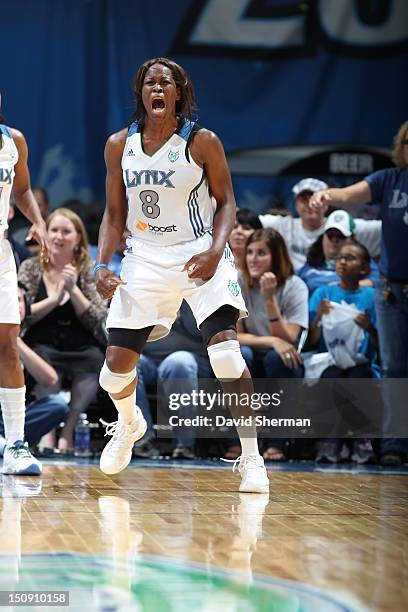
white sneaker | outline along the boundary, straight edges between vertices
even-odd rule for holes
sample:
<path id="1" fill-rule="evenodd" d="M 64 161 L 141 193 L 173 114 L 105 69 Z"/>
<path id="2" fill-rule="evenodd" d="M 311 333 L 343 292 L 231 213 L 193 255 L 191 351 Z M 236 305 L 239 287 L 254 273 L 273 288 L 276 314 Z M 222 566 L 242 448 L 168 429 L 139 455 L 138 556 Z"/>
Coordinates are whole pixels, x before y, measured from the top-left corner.
<path id="1" fill-rule="evenodd" d="M 247 456 L 243 455 L 234 460 L 236 461 L 221 459 L 224 461 L 234 463 L 233 468 L 234 473 L 237 465 L 238 465 L 238 470 L 242 477 L 239 491 L 243 493 L 269 493 L 269 481 L 262 456 L 249 455 Z"/>
<path id="2" fill-rule="evenodd" d="M 100 460 L 100 468 L 102 472 L 109 475 L 117 473 L 126 468 L 132 457 L 132 451 L 134 443 L 143 437 L 147 428 L 147 424 L 139 408 L 138 410 L 138 418 L 133 424 L 129 425 L 118 421 L 108 424 L 101 420 L 102 424 L 106 426 L 105 436 L 109 435 L 113 437 L 104 448 Z"/>
<path id="3" fill-rule="evenodd" d="M 18 440 L 11 446 L 6 446 L 4 450 L 3 459 L 3 464 L 2 473 L 10 475 L 42 475 L 42 465 L 31 453 L 28 446 L 28 443 Z"/>

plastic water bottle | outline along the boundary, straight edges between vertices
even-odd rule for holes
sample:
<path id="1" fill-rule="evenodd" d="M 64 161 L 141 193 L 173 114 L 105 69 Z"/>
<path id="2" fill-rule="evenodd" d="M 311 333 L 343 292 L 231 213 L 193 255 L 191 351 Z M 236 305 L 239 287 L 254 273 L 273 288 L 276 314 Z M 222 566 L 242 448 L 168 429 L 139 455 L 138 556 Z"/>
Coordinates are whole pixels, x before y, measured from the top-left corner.
<path id="1" fill-rule="evenodd" d="M 86 413 L 80 413 L 75 429 L 74 448 L 74 455 L 77 457 L 89 457 L 91 453 L 90 452 L 90 425 Z"/>

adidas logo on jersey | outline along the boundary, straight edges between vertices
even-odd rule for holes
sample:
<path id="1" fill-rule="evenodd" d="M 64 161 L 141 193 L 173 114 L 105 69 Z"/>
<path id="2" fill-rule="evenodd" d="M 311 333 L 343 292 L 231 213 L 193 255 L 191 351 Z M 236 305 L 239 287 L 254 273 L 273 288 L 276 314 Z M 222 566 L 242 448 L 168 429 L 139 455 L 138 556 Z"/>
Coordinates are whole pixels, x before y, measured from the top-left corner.
<path id="1" fill-rule="evenodd" d="M 135 155 L 132 149 L 131 149 L 127 152 L 126 156 L 133 156 Z"/>

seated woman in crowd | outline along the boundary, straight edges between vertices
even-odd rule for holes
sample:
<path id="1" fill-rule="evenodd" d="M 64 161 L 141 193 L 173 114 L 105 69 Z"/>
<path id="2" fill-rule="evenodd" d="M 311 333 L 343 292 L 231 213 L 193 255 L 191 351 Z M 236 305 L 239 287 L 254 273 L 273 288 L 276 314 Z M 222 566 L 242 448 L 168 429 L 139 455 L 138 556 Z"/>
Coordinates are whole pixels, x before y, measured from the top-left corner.
<path id="1" fill-rule="evenodd" d="M 88 405 L 95 397 L 98 387 L 98 374 L 104 360 L 106 305 L 96 290 L 92 269 L 92 261 L 88 253 L 88 241 L 84 225 L 76 213 L 64 208 L 53 210 L 47 219 L 46 224 L 50 245 L 50 261 L 42 261 L 40 256 L 23 261 L 18 274 L 19 280 L 26 286 L 32 301 L 31 316 L 24 331 L 24 341 L 57 370 L 59 377 L 58 383 L 51 388 L 37 385 L 36 392 L 37 397 L 57 392 L 63 381 L 69 381 L 71 393 L 70 410 L 57 445 L 61 451 L 73 448 L 73 432 L 79 413 L 86 412 Z M 46 445 L 52 444 L 53 440 L 47 439 Z"/>
<path id="2" fill-rule="evenodd" d="M 262 225 L 257 214 L 248 209 L 242 208 L 237 211 L 235 226 L 230 235 L 229 244 L 234 256 L 235 264 L 238 270 L 242 270 L 244 266 L 246 244 L 248 239 L 256 229 L 262 229 Z"/>
<path id="3" fill-rule="evenodd" d="M 325 231 L 315 242 L 310 248 L 307 255 L 307 262 L 297 273 L 300 278 L 307 284 L 310 295 L 320 286 L 336 284 L 340 280 L 336 270 L 336 258 L 345 241 L 355 233 L 355 223 L 353 217 L 347 212 L 343 210 L 336 210 L 328 216 L 325 226 Z M 360 280 L 360 286 L 372 286 L 379 277 L 379 272 L 378 267 L 374 260 L 370 261 L 370 274 L 365 278 Z"/>
<path id="4" fill-rule="evenodd" d="M 326 352 L 327 348 L 323 337 L 321 325 L 322 317 L 330 312 L 333 307 L 333 303 L 354 305 L 359 312 L 354 319 L 355 323 L 364 330 L 364 339 L 356 357 L 356 365 L 345 369 L 336 364 L 328 366 L 321 374 L 321 378 L 375 378 L 374 363 L 376 357 L 378 344 L 377 332 L 375 327 L 376 317 L 374 301 L 374 289 L 370 287 L 360 287 L 360 281 L 368 275 L 370 270 L 370 257 L 367 248 L 354 239 L 349 237 L 344 243 L 336 259 L 336 272 L 340 279 L 338 283 L 321 287 L 314 292 L 309 301 L 309 315 L 311 323 L 309 337 L 310 345 L 316 347 L 319 352 Z M 325 460 L 335 463 L 339 458 L 341 444 L 339 440 L 327 440 L 318 442 L 316 461 Z M 352 459 L 359 463 L 368 462 L 372 457 L 373 453 L 371 442 L 367 440 L 355 440 L 353 444 Z"/>
<path id="5" fill-rule="evenodd" d="M 253 376 L 272 378 L 299 378 L 303 376 L 303 368 L 301 358 L 296 348 L 301 331 L 308 328 L 308 291 L 303 281 L 295 275 L 286 244 L 280 233 L 272 229 L 255 230 L 247 242 L 245 264 L 240 281 L 249 316 L 238 323 L 238 335 L 243 355 Z M 268 440 L 263 458 L 270 460 L 283 460 L 285 440 Z"/>

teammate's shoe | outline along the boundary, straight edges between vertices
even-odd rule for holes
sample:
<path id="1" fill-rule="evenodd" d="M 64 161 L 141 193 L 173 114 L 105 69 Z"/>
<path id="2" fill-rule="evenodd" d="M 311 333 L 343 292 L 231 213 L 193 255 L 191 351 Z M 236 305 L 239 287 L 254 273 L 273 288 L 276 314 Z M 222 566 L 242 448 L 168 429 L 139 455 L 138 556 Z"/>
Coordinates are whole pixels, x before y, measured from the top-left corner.
<path id="1" fill-rule="evenodd" d="M 42 465 L 31 453 L 28 446 L 28 443 L 18 440 L 11 446 L 5 446 L 3 457 L 3 464 L 2 473 L 8 475 L 36 475 L 38 476 L 42 474 Z"/>
<path id="2" fill-rule="evenodd" d="M 233 462 L 233 473 L 235 470 L 238 464 L 238 470 L 242 477 L 239 491 L 243 493 L 269 493 L 269 481 L 263 459 L 260 455 L 242 455 L 235 460 L 236 461 L 223 459 L 222 461 Z"/>
<path id="3" fill-rule="evenodd" d="M 147 424 L 139 408 L 137 408 L 138 415 L 136 420 L 130 425 L 117 421 L 109 424 L 101 421 L 106 427 L 105 435 L 110 435 L 112 438 L 105 447 L 100 458 L 100 468 L 102 472 L 109 475 L 117 473 L 126 468 L 132 457 L 132 451 L 134 443 L 143 437 L 147 428 Z"/>

